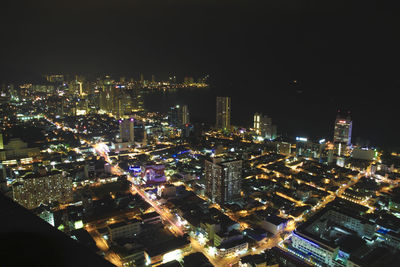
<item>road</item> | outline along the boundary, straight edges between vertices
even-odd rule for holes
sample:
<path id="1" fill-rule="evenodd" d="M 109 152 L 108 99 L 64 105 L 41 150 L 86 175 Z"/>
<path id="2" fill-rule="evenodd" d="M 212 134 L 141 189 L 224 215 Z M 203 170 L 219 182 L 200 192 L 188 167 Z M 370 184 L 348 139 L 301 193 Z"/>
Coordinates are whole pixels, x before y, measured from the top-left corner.
<path id="1" fill-rule="evenodd" d="M 111 169 L 113 174 L 118 175 L 127 175 L 127 179 L 131 182 L 131 194 L 138 194 L 144 200 L 153 207 L 156 212 L 160 215 L 164 222 L 166 222 L 170 224 L 172 232 L 180 236 L 184 235 L 184 231 L 182 230 L 182 226 L 174 220 L 174 216 L 170 212 L 164 208 L 160 207 L 158 203 L 150 199 L 144 191 L 133 183 L 133 177 L 123 171 L 117 164 L 113 164 L 108 155 L 108 147 L 103 143 L 98 143 L 96 144 L 89 141 L 81 138 L 84 142 L 93 147 L 98 154 L 103 157 L 108 163 L 112 165 Z M 98 233 L 96 230 L 88 228 L 88 229 L 96 242 L 96 244 L 105 254 L 105 258 L 117 266 L 123 266 L 117 254 L 109 250 L 107 243 Z M 45 115 L 45 119 L 51 123 L 64 131 L 69 131 L 78 134 L 77 130 L 54 122 Z M 146 153 L 152 153 L 150 151 L 146 151 Z M 156 150 L 159 151 L 160 149 Z"/>
<path id="2" fill-rule="evenodd" d="M 127 175 L 127 179 L 131 182 L 131 194 L 137 194 L 151 206 L 162 217 L 163 221 L 168 223 L 173 233 L 181 236 L 184 234 L 183 227 L 175 220 L 175 216 L 167 209 L 165 207 L 161 207 L 157 202 L 152 200 L 144 191 L 144 190 L 134 184 L 133 177 L 128 174 L 116 164 L 113 164 L 108 155 L 108 148 L 105 144 L 101 143 L 96 144 L 81 138 L 86 143 L 94 148 L 97 154 L 103 157 L 112 166 L 111 170 L 114 175 Z M 278 245 L 283 240 L 280 232 L 272 237 L 263 242 L 259 242 L 258 247 L 251 248 L 241 255 L 221 258 L 217 256 L 211 251 L 199 244 L 197 240 L 193 238 L 190 239 L 193 250 L 201 252 L 207 257 L 214 266 L 232 266 L 240 260 L 240 257 L 251 254 L 258 254 L 265 250 Z M 86 228 L 93 237 L 96 242 L 96 244 L 105 254 L 105 258 L 117 266 L 121 266 L 121 262 L 118 255 L 111 251 L 110 251 L 107 243 L 94 227 L 88 226 Z M 73 132 L 74 134 L 78 134 L 76 130 L 65 126 L 59 123 L 55 123 L 46 117 L 47 120 L 63 130 Z M 283 158 L 267 164 L 263 164 L 265 167 L 273 163 L 284 160 L 286 158 Z M 295 226 L 291 225 L 287 230 L 291 229 Z M 154 151 L 147 151 L 143 153 L 150 153 Z"/>
<path id="3" fill-rule="evenodd" d="M 167 210 L 160 207 L 159 204 L 150 199 L 144 191 L 133 183 L 133 177 L 127 174 L 127 178 L 131 183 L 131 187 L 132 193 L 136 193 L 140 196 L 149 204 L 154 208 L 157 213 L 159 213 L 163 220 L 169 223 L 172 227 L 175 233 L 182 236 L 184 233 L 181 226 L 176 222 L 174 222 L 174 216 Z M 109 150 L 107 146 L 103 143 L 93 143 L 87 140 L 81 139 L 86 143 L 94 148 L 97 153 L 101 156 L 110 164 L 112 164 L 111 170 L 113 174 L 118 175 L 122 175 L 126 174 L 117 164 L 113 164 L 108 155 Z M 69 131 L 77 134 L 76 130 L 58 123 L 55 123 L 47 117 L 45 117 L 49 122 L 65 131 Z M 155 151 L 159 151 L 168 148 L 159 149 L 155 150 Z M 150 153 L 154 151 L 148 151 L 145 153 Z"/>

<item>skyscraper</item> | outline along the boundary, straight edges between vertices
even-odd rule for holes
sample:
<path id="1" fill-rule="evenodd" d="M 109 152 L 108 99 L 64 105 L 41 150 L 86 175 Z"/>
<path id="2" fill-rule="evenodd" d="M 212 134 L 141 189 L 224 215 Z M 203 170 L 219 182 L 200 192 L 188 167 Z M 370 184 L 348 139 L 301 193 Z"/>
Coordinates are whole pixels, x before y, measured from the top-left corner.
<path id="1" fill-rule="evenodd" d="M 180 127 L 184 126 L 190 122 L 190 116 L 189 112 L 188 107 L 187 105 L 181 105 L 183 106 L 177 105 L 175 106 L 170 108 L 170 110 L 168 114 L 169 123 L 174 126 L 179 127 Z"/>
<path id="2" fill-rule="evenodd" d="M 345 117 L 338 114 L 336 118 L 335 123 L 333 141 L 338 155 L 342 155 L 344 150 L 347 146 L 351 145 L 352 123 L 352 121 L 350 115 L 349 115 Z"/>
<path id="3" fill-rule="evenodd" d="M 133 143 L 134 141 L 134 119 L 132 118 L 128 119 L 122 120 L 119 121 L 120 137 L 123 141 Z"/>
<path id="4" fill-rule="evenodd" d="M 261 114 L 263 113 L 255 113 L 254 115 L 254 119 L 253 128 L 256 134 L 257 135 L 271 140 L 276 138 L 277 133 L 275 125 L 272 125 L 272 118 L 271 118 L 266 115 Z"/>
<path id="5" fill-rule="evenodd" d="M 229 97 L 217 97 L 216 104 L 216 128 L 220 130 L 230 130 L 230 126 L 231 106 L 231 98 Z"/>
<path id="6" fill-rule="evenodd" d="M 187 105 L 183 105 L 182 108 L 181 114 L 182 118 L 182 125 L 185 125 L 189 123 L 190 121 L 190 119 L 188 107 Z"/>
<path id="7" fill-rule="evenodd" d="M 350 115 L 345 118 L 338 115 L 335 121 L 334 134 L 334 143 L 343 143 L 347 145 L 351 145 L 352 122 Z"/>
<path id="8" fill-rule="evenodd" d="M 3 138 L 2 133 L 0 133 L 0 150 L 4 149 Z"/>
<path id="9" fill-rule="evenodd" d="M 144 76 L 141 72 L 140 77 L 140 84 L 144 85 L 143 84 L 145 83 L 144 78 Z"/>
<path id="10" fill-rule="evenodd" d="M 206 186 L 205 191 L 207 196 L 213 201 L 221 204 L 225 203 L 230 202 L 240 197 L 241 189 L 242 167 L 242 160 L 231 160 L 225 161 L 221 158 L 214 158 L 211 160 L 205 160 L 205 180 Z"/>

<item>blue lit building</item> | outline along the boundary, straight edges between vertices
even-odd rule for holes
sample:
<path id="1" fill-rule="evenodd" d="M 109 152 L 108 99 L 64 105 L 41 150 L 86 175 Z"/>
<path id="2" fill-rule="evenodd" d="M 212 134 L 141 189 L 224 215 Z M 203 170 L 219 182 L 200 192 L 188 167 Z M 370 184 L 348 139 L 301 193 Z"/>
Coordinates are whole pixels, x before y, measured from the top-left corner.
<path id="1" fill-rule="evenodd" d="M 385 257 L 394 259 L 399 248 L 399 242 L 394 238 L 400 236 L 393 227 L 389 230 L 382 227 L 381 222 L 366 215 L 365 207 L 351 203 L 342 199 L 338 199 L 329 204 L 322 210 L 297 228 L 293 233 L 287 248 L 289 252 L 295 255 L 303 260 L 316 266 L 341 266 L 345 267 L 362 266 L 381 266 L 376 264 L 382 261 L 378 252 L 383 249 L 385 252 Z"/>

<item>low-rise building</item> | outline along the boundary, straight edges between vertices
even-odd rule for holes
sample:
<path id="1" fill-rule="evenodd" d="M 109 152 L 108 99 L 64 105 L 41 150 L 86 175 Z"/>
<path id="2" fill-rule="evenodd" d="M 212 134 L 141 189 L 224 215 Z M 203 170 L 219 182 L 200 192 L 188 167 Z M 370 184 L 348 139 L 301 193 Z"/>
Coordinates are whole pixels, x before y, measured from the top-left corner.
<path id="1" fill-rule="evenodd" d="M 144 224 L 156 224 L 161 222 L 162 220 L 160 215 L 156 212 L 152 212 L 144 214 L 141 217 L 143 221 Z"/>
<path id="2" fill-rule="evenodd" d="M 132 237 L 139 233 L 141 229 L 141 221 L 136 219 L 132 219 L 132 220 L 120 222 L 109 225 L 108 224 L 109 234 L 109 239 L 113 241 L 119 238 L 123 238 Z"/>
<path id="3" fill-rule="evenodd" d="M 286 227 L 287 221 L 287 220 L 274 215 L 270 216 L 268 216 L 263 219 L 260 224 L 261 227 L 271 233 L 275 234 L 282 230 Z"/>
<path id="4" fill-rule="evenodd" d="M 44 206 L 42 205 L 37 208 L 31 211 L 33 212 L 37 215 L 42 219 L 53 226 L 55 226 L 54 219 L 54 214 L 50 209 L 48 206 Z"/>
<path id="5" fill-rule="evenodd" d="M 228 242 L 226 242 L 222 244 L 217 247 L 217 255 L 222 258 L 222 257 L 226 257 L 234 255 L 237 255 L 246 252 L 248 248 L 248 243 L 246 239 L 242 238 L 242 239 L 235 240 Z"/>

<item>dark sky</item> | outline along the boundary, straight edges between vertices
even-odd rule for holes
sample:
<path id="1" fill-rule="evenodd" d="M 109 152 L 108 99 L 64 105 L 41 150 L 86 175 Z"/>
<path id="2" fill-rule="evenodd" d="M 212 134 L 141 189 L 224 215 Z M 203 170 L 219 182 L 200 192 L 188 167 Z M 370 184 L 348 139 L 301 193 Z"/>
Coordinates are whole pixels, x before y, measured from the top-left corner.
<path id="1" fill-rule="evenodd" d="M 0 34 L 1 38 L 0 65 L 0 79 L 20 79 L 48 72 L 95 73 L 108 73 L 117 75 L 136 76 L 142 71 L 147 77 L 152 74 L 165 78 L 170 73 L 199 76 L 204 73 L 210 74 L 215 88 L 222 94 L 240 97 L 245 93 L 257 95 L 257 104 L 264 107 L 269 101 L 282 102 L 281 112 L 285 114 L 284 101 L 286 95 L 297 98 L 288 82 L 299 79 L 304 94 L 298 99 L 296 109 L 302 109 L 301 104 L 313 107 L 301 116 L 308 116 L 313 112 L 332 115 L 332 109 L 343 106 L 349 108 L 369 132 L 364 133 L 365 137 L 374 136 L 385 132 L 380 138 L 399 144 L 391 124 L 397 124 L 398 111 L 397 100 L 394 95 L 400 88 L 400 17 L 395 15 L 396 8 L 386 4 L 392 1 L 366 1 L 246 0 L 238 1 L 212 0 L 168 0 L 159 1 L 147 0 L 94 0 L 40 1 L 11 1 L 0 9 Z"/>

